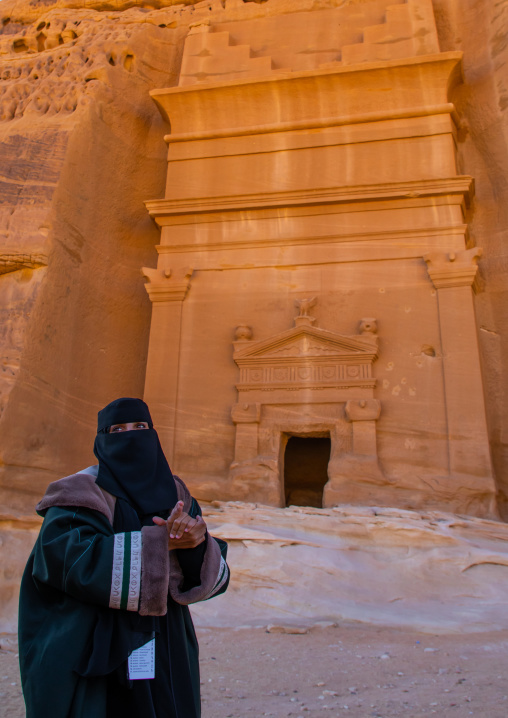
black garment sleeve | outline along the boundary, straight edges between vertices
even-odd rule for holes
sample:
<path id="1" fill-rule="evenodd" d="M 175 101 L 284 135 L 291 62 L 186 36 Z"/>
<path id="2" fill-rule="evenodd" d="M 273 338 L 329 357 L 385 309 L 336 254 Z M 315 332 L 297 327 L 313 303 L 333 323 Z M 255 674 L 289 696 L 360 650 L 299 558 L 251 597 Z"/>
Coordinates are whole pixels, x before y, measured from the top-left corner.
<path id="1" fill-rule="evenodd" d="M 177 549 L 176 553 L 184 578 L 182 590 L 186 591 L 201 584 L 201 570 L 208 540 L 208 534 L 206 534 L 205 539 L 200 545 L 192 549 Z"/>
<path id="2" fill-rule="evenodd" d="M 37 542 L 35 546 L 32 576 L 41 593 L 54 590 L 67 594 L 82 601 L 105 606 L 110 605 L 115 537 L 105 517 L 95 512 L 85 509 L 70 509 L 55 507 L 48 510 Z"/>
<path id="3" fill-rule="evenodd" d="M 167 552 L 167 536 L 165 531 L 160 532 L 156 526 L 136 531 L 113 533 L 113 528 L 105 516 L 94 510 L 82 508 L 51 507 L 47 511 L 33 554 L 32 578 L 39 592 L 52 600 L 57 600 L 57 592 L 67 594 L 80 601 L 116 609 L 139 612 L 143 615 L 162 615 L 165 611 L 168 588 L 169 563 Z M 164 611 L 159 610 L 160 596 L 164 597 Z"/>

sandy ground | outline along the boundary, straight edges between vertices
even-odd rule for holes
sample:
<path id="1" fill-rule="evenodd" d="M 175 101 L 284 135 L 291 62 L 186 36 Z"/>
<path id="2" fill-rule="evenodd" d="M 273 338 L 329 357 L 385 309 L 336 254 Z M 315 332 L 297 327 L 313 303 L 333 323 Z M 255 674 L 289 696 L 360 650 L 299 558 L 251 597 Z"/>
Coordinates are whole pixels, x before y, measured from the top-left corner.
<path id="1" fill-rule="evenodd" d="M 262 629 L 203 629 L 199 631 L 202 673 L 203 718 L 257 718 L 262 716 L 304 718 L 344 716 L 348 718 L 390 718 L 394 716 L 413 718 L 434 715 L 444 718 L 465 718 L 472 716 L 487 718 L 508 718 L 508 631 L 478 634 L 439 636 L 353 624 L 315 629 L 303 635 L 269 633 Z M 22 718 L 24 713 L 15 651 L 1 650 L 0 655 L 0 717 Z"/>

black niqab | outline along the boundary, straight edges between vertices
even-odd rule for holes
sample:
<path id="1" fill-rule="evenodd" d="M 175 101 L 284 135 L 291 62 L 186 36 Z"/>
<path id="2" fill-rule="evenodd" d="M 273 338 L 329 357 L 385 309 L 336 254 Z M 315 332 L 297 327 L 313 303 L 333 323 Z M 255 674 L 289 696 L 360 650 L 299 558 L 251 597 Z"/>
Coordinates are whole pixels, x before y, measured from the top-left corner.
<path id="1" fill-rule="evenodd" d="M 100 462 L 96 484 L 118 498 L 128 503 L 136 512 L 144 524 L 143 517 L 157 515 L 165 518 L 177 502 L 177 496 L 175 482 L 152 422 L 148 407 L 142 400 L 133 398 L 120 398 L 107 405 L 98 415 L 98 431 L 94 446 L 94 454 Z M 131 422 L 148 422 L 150 429 L 108 433 L 110 425 Z"/>

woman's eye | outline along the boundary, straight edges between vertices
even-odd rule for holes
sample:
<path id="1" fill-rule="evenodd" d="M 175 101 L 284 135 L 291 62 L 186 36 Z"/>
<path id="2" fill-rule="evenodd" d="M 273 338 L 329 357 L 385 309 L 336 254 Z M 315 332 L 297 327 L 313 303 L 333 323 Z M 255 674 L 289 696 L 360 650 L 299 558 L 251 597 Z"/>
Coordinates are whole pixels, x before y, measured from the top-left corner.
<path id="1" fill-rule="evenodd" d="M 135 427 L 138 429 L 146 429 L 148 428 L 144 423 L 140 423 Z"/>
<path id="2" fill-rule="evenodd" d="M 122 427 L 113 427 L 110 431 L 110 433 L 116 432 L 120 432 L 124 430 L 123 429 Z"/>

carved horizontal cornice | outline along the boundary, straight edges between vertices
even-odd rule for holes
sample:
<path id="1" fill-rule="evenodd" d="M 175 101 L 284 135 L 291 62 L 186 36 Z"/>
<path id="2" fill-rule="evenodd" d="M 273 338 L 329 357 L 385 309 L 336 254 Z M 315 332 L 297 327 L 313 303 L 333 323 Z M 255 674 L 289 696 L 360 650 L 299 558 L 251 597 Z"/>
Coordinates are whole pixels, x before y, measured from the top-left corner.
<path id="1" fill-rule="evenodd" d="M 344 372 L 344 367 L 353 366 L 358 369 L 361 367 L 368 367 L 378 358 L 377 349 L 360 354 L 351 352 L 340 355 L 331 352 L 327 355 L 313 355 L 299 357 L 275 356 L 255 358 L 248 358 L 244 359 L 236 357 L 234 359 L 239 368 L 246 370 L 250 368 L 260 372 L 263 367 L 267 372 L 267 376 L 273 372 L 280 371 L 282 367 L 287 368 L 288 371 L 307 370 L 311 364 L 316 367 L 316 371 L 321 371 L 322 368 L 329 369 L 332 363 L 335 368 L 342 367 L 339 371 Z M 367 376 L 368 375 L 357 371 L 355 375 Z"/>
<path id="2" fill-rule="evenodd" d="M 457 237 L 467 242 L 468 227 L 464 224 L 450 226 L 424 227 L 419 229 L 397 230 L 387 230 L 374 232 L 351 233 L 324 235 L 300 236 L 283 238 L 279 237 L 267 237 L 251 239 L 247 239 L 241 236 L 234 240 L 221 242 L 210 242 L 178 243 L 177 239 L 173 245 L 157 245 L 156 249 L 160 255 L 186 252 L 211 251 L 217 251 L 233 249 L 239 250 L 243 249 L 281 247 L 304 246 L 311 244 L 326 244 L 366 242 L 393 242 L 399 244 L 404 243 L 405 249 L 409 250 L 409 243 L 414 241 L 418 247 L 425 246 L 426 240 Z M 404 256 L 421 256 L 421 249 L 417 251 L 406 252 Z"/>
<path id="3" fill-rule="evenodd" d="M 448 135 L 456 139 L 457 127 L 453 114 L 433 112 L 429 115 L 423 112 L 401 118 L 387 117 L 383 118 L 379 113 L 373 113 L 370 122 L 329 123 L 330 117 L 316 122 L 316 127 L 296 127 L 293 131 L 256 133 L 248 136 L 236 135 L 230 137 L 205 139 L 201 141 L 192 141 L 173 143 L 168 153 L 168 163 L 177 170 L 179 162 L 191 160 L 208 160 L 218 157 L 240 158 L 245 157 L 246 147 L 255 148 L 255 155 L 261 156 L 278 152 L 288 152 L 298 150 L 313 150 L 337 148 L 345 146 L 357 148 L 366 143 L 410 140 L 412 142 L 419 137 L 424 141 L 439 135 Z M 429 108 L 435 110 L 443 108 Z"/>
<path id="4" fill-rule="evenodd" d="M 208 139 L 239 135 L 249 135 L 261 132 L 276 132 L 358 122 L 368 122 L 427 114 L 453 113 L 453 106 L 448 102 L 450 90 L 461 78 L 461 52 L 447 52 L 392 61 L 366 63 L 300 72 L 272 72 L 269 76 L 153 90 L 150 94 L 159 106 L 163 115 L 171 121 L 172 133 L 166 139 L 170 142 Z M 320 96 L 320 103 L 300 102 L 306 96 Z M 379 88 L 387 86 L 390 91 L 381 90 L 383 111 L 379 110 L 381 97 Z M 245 124 L 245 108 L 248 108 L 249 124 Z M 348 103 L 340 100 L 347 95 Z"/>
<path id="5" fill-rule="evenodd" d="M 427 117 L 444 114 L 451 115 L 454 121 L 458 126 L 459 120 L 454 106 L 452 102 L 406 109 L 395 109 L 388 111 L 379 111 L 334 117 L 317 118 L 310 120 L 305 120 L 285 122 L 277 122 L 254 127 L 248 126 L 221 130 L 174 134 L 168 134 L 164 136 L 164 141 L 168 144 L 245 136 L 307 130 L 314 130 L 322 128 L 337 127 L 348 125 L 373 123 L 394 120 Z"/>
<path id="6" fill-rule="evenodd" d="M 434 252 L 424 255 L 424 261 L 426 262 L 429 276 L 436 289 L 470 286 L 474 285 L 478 269 L 477 263 L 482 254 L 482 248 L 472 248 L 467 250 L 452 252 Z"/>
<path id="7" fill-rule="evenodd" d="M 339 390 L 351 390 L 366 389 L 373 390 L 377 383 L 377 379 L 365 379 L 329 382 L 308 382 L 304 384 L 303 382 L 275 382 L 271 384 L 240 383 L 235 386 L 239 392 L 266 392 L 283 390 L 291 392 L 313 390 L 313 391 L 334 389 Z"/>
<path id="8" fill-rule="evenodd" d="M 164 218 L 176 215 L 197 214 L 283 207 L 291 207 L 396 200 L 410 200 L 423 197 L 460 196 L 467 206 L 474 192 L 474 179 L 468 175 L 447 178 L 365 185 L 347 186 L 277 192 L 269 192 L 229 196 L 207 197 L 179 200 L 166 199 L 150 200 L 145 203 L 150 215 L 160 226 L 164 225 Z"/>

